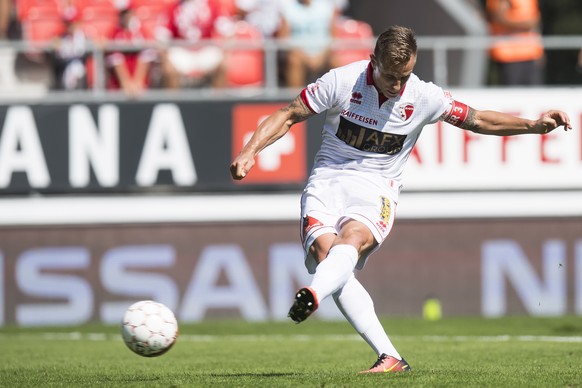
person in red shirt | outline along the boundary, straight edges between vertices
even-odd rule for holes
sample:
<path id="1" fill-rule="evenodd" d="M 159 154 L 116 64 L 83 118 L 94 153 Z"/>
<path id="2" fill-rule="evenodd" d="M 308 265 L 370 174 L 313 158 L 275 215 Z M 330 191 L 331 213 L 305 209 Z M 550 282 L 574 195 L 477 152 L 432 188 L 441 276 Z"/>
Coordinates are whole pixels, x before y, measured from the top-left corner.
<path id="1" fill-rule="evenodd" d="M 223 87 L 225 82 L 223 62 L 224 54 L 223 49 L 215 45 L 209 44 L 201 44 L 205 40 L 213 38 L 216 30 L 221 28 L 221 23 L 227 24 L 231 21 L 222 15 L 216 1 L 208 0 L 182 0 L 171 10 L 169 24 L 165 33 L 167 41 L 174 40 L 180 43 L 169 47 L 163 58 L 163 67 L 168 87 L 175 88 L 188 84 L 197 85 L 208 83 L 214 87 Z"/>
<path id="2" fill-rule="evenodd" d="M 138 49 L 134 51 L 117 51 L 112 53 L 107 56 L 107 65 L 109 69 L 107 84 L 107 89 L 120 89 L 125 92 L 128 96 L 135 98 L 142 94 L 149 87 L 149 76 L 151 64 L 156 58 L 156 52 L 152 49 Z M 145 41 L 139 21 L 134 15 L 132 8 L 127 8 L 120 11 L 120 21 L 119 26 L 112 36 L 112 42 L 128 44 L 141 44 Z"/>

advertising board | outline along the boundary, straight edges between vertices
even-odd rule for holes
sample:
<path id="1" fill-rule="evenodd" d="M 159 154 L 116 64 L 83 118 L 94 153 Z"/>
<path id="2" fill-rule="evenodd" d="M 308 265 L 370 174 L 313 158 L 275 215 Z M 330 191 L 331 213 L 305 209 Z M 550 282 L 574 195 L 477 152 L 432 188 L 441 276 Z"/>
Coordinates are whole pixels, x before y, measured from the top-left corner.
<path id="1" fill-rule="evenodd" d="M 280 222 L 131 225 L 68 226 L 0 228 L 0 324 L 37 325 L 68 325 L 92 322 L 117 323 L 126 307 L 136 300 L 153 299 L 163 302 L 173 309 L 181 321 L 194 322 L 212 318 L 238 318 L 252 321 L 285 320 L 295 291 L 310 280 L 304 265 L 298 222 Z M 434 297 L 441 301 L 445 316 L 476 315 L 491 317 L 520 314 L 547 316 L 582 313 L 582 218 L 560 219 L 543 219 L 522 220 L 398 220 L 390 237 L 357 276 L 373 297 L 377 312 L 383 316 L 420 316 L 424 299 Z M 338 319 L 341 315 L 329 299 L 315 314 L 316 319 Z"/>
<path id="2" fill-rule="evenodd" d="M 0 107 L 0 193 L 23 195 L 34 193 L 146 193 L 164 191 L 201 192 L 263 191 L 300 190 L 305 182 L 320 142 L 323 114 L 294 127 L 287 136 L 267 149 L 257 158 L 256 171 L 243 184 L 230 180 L 228 166 L 257 125 L 265 116 L 282 106 L 286 102 L 234 101 L 208 102 L 167 102 L 140 102 L 10 105 Z M 558 130 L 544 136 L 530 135 L 503 137 L 477 135 L 442 123 L 430 125 L 425 128 L 410 157 L 404 180 L 405 189 L 414 191 L 463 190 L 559 190 L 582 189 L 582 131 L 582 107 L 577 89 L 549 89 L 505 90 L 484 89 L 452 91 L 454 97 L 478 109 L 493 109 L 534 119 L 549 108 L 564 109 L 570 116 L 575 130 L 567 133 Z"/>

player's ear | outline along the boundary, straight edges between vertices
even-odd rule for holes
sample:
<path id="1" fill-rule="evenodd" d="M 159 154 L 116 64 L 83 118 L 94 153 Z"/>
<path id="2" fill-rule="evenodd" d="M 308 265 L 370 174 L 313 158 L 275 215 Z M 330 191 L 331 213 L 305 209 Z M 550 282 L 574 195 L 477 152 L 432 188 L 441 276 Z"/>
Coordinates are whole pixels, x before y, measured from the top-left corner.
<path id="1" fill-rule="evenodd" d="M 370 55 L 370 60 L 373 67 L 376 68 L 377 64 L 377 61 L 375 56 L 372 52 Z"/>

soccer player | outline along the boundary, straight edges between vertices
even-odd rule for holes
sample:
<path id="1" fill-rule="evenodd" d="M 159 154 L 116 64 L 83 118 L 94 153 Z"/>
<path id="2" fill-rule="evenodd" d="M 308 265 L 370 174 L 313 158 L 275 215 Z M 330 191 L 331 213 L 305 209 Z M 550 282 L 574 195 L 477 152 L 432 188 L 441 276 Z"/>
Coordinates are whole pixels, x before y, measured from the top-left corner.
<path id="1" fill-rule="evenodd" d="M 401 187 L 401 178 L 407 159 L 424 126 L 441 120 L 465 130 L 488 135 L 508 136 L 522 134 L 545 134 L 561 126 L 566 130 L 571 129 L 570 120 L 565 112 L 551 109 L 535 121 L 494 111 L 475 109 L 453 98 L 450 94 L 434 84 L 421 81 L 413 72 L 417 56 L 415 33 L 407 27 L 393 26 L 379 36 L 369 60 L 359 61 L 330 71 L 308 86 L 287 106 L 275 112 L 262 122 L 229 167 L 234 180 L 244 179 L 255 163 L 255 157 L 265 148 L 286 134 L 292 125 L 326 111 L 322 143 L 301 199 L 302 233 L 306 267 L 314 276 L 310 285 L 299 290 L 288 316 L 298 324 L 317 309 L 320 301 L 331 295 L 344 316 L 378 355 L 376 363 L 363 373 L 407 371 L 411 368 L 394 347 L 376 315 L 371 297 L 354 275 L 355 270 L 361 270 L 369 257 L 387 237 L 394 223 L 394 213 Z"/>

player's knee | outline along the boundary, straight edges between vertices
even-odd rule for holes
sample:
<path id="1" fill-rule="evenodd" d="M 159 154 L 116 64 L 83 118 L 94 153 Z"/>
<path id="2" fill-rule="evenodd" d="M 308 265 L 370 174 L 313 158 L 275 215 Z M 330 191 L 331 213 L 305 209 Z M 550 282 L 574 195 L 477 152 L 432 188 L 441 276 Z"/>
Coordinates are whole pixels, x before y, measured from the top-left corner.
<path id="1" fill-rule="evenodd" d="M 361 223 L 357 222 L 349 222 L 340 232 L 338 236 L 334 245 L 341 244 L 349 244 L 355 247 L 361 253 L 373 247 L 375 240 L 373 235 L 367 227 Z"/>
<path id="2" fill-rule="evenodd" d="M 319 263 L 324 260 L 327 256 L 336 236 L 333 234 L 325 234 L 318 237 L 309 248 L 309 252 L 315 259 Z"/>
<path id="3" fill-rule="evenodd" d="M 318 263 L 319 263 L 324 260 L 329 252 L 329 246 L 324 247 L 320 244 L 314 243 L 310 248 L 310 254 L 314 257 L 317 262 Z"/>

